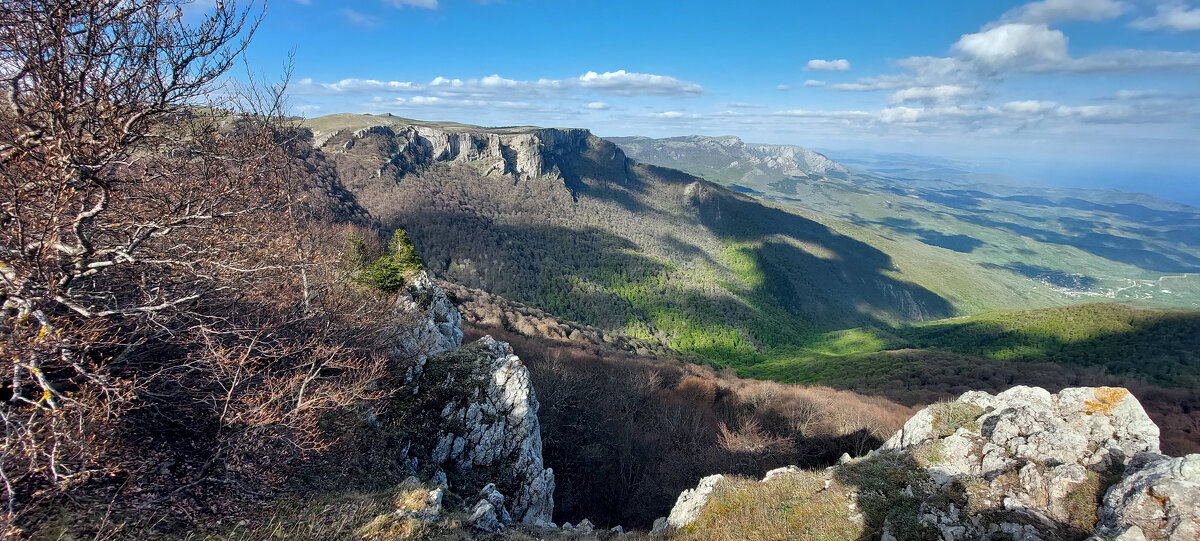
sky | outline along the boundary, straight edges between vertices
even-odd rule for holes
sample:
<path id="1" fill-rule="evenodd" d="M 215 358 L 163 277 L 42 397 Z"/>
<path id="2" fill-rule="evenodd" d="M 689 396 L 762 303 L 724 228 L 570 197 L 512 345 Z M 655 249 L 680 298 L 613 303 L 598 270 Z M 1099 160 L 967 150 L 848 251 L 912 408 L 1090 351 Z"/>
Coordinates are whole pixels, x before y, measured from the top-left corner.
<path id="1" fill-rule="evenodd" d="M 273 76 L 295 51 L 289 100 L 296 115 L 315 116 L 340 112 L 371 113 L 484 125 L 532 125 L 588 128 L 600 136 L 737 135 L 746 141 L 953 157 L 1036 182 L 1145 191 L 1200 206 L 1200 0 L 884 1 L 804 2 L 504 0 L 271 0 L 248 53 L 252 69 Z"/>

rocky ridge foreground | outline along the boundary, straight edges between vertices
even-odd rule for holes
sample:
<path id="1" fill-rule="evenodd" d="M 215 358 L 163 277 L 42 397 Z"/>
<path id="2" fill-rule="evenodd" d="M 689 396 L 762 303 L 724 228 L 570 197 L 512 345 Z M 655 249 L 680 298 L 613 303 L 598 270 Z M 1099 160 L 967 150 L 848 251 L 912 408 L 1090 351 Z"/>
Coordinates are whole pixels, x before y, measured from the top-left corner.
<path id="1" fill-rule="evenodd" d="M 877 451 L 820 472 L 805 472 L 793 467 L 770 471 L 761 483 L 777 482 L 785 476 L 818 475 L 826 489 L 844 494 L 845 513 L 865 537 L 885 540 L 932 539 L 955 541 L 974 539 L 1010 539 L 1022 541 L 1072 539 L 1136 541 L 1141 540 L 1195 541 L 1200 538 L 1200 453 L 1174 459 L 1159 452 L 1159 431 L 1136 399 L 1124 388 L 1068 388 L 1055 395 L 1037 387 L 1015 387 L 996 395 L 972 391 L 951 402 L 936 404 L 921 411 Z M 682 493 L 670 515 L 655 523 L 655 534 L 720 526 L 722 509 L 706 507 L 711 498 L 723 498 L 722 489 L 732 486 L 717 475 L 704 478 L 696 488 Z"/>
<path id="2" fill-rule="evenodd" d="M 425 515 L 435 519 L 440 511 L 442 490 L 449 489 L 466 496 L 472 523 L 491 532 L 514 520 L 533 525 L 550 525 L 553 510 L 554 470 L 544 467 L 537 400 L 529 378 L 529 372 L 508 344 L 485 337 L 471 344 L 462 345 L 461 316 L 443 290 L 424 271 L 411 280 L 398 300 L 397 311 L 416 322 L 405 324 L 396 337 L 393 358 L 412 360 L 406 379 L 410 388 L 404 406 L 413 416 L 410 440 L 402 450 L 408 468 L 415 472 L 438 469 L 429 482 L 441 486 L 430 493 L 429 500 L 437 502 L 437 509 Z"/>

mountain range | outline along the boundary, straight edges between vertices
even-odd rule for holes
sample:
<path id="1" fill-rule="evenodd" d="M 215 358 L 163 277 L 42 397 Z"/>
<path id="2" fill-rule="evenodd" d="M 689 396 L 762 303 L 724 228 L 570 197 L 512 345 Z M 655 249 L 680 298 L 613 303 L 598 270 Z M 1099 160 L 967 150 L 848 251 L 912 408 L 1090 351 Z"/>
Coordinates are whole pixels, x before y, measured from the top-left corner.
<path id="1" fill-rule="evenodd" d="M 892 176 L 840 164 L 802 147 L 745 144 L 736 138 L 602 139 L 585 130 L 526 127 L 490 128 L 371 115 L 334 115 L 305 121 L 316 147 L 326 155 L 353 196 L 386 230 L 405 229 L 428 268 L 438 276 L 597 330 L 607 343 L 635 343 L 643 354 L 665 353 L 757 378 L 833 386 L 881 395 L 913 406 L 971 388 L 1002 390 L 1006 385 L 1117 384 L 1136 387 L 1154 417 L 1187 419 L 1200 403 L 1200 382 L 1186 376 L 1200 366 L 1200 314 L 1178 310 L 1196 307 L 1199 255 L 1189 236 L 1197 231 L 1197 209 L 1145 196 L 1104 191 L 1031 189 Z M 1184 424 L 1165 438 L 1167 446 L 1200 447 L 1200 436 Z"/>

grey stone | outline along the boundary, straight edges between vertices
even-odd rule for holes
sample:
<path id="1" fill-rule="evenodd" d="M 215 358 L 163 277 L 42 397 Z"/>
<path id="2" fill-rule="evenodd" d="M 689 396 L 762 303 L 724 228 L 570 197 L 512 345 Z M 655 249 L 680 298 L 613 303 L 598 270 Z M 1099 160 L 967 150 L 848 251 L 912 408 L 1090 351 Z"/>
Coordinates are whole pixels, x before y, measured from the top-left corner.
<path id="1" fill-rule="evenodd" d="M 1131 540 L 1143 532 L 1153 532 L 1154 538 L 1172 541 L 1193 541 L 1200 538 L 1200 454 L 1192 454 L 1184 457 L 1148 456 L 1144 454 L 1140 457 L 1142 465 L 1111 488 L 1106 494 L 1099 512 L 1102 533 L 1110 535 L 1129 535 Z M 1129 533 L 1136 529 L 1140 533 Z"/>
<path id="2" fill-rule="evenodd" d="M 703 507 L 707 504 L 709 498 L 714 488 L 725 477 L 720 474 L 714 474 L 701 479 L 695 488 L 683 491 L 678 497 L 667 519 L 667 525 L 673 529 L 683 528 L 695 521 Z"/>

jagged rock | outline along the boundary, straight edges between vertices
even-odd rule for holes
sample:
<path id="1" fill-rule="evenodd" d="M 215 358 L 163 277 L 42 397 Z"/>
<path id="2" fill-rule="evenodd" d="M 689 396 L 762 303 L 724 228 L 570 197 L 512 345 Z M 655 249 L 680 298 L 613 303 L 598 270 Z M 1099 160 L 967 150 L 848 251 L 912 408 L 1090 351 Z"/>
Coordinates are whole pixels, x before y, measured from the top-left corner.
<path id="1" fill-rule="evenodd" d="M 497 490 L 494 484 L 488 483 L 480 492 L 479 496 L 482 500 L 486 500 L 491 504 L 498 519 L 503 524 L 507 524 L 511 522 L 511 517 L 505 505 L 505 496 Z"/>
<path id="2" fill-rule="evenodd" d="M 392 354 L 393 359 L 416 359 L 416 364 L 411 367 L 406 378 L 410 381 L 419 377 L 429 356 L 456 348 L 462 345 L 461 316 L 445 293 L 424 270 L 411 279 L 397 300 L 397 311 L 416 320 L 410 324 L 407 320 L 395 339 Z"/>
<path id="3" fill-rule="evenodd" d="M 1114 463 L 1126 464 L 1138 451 L 1159 451 L 1159 431 L 1137 401 L 1127 390 L 1118 388 L 1081 388 L 1065 389 L 1056 396 L 1040 388 L 1019 386 L 995 395 L 974 391 L 965 393 L 953 404 L 927 407 L 909 420 L 900 431 L 882 445 L 884 450 L 910 449 L 938 441 L 952 462 L 938 464 L 935 469 L 949 476 L 986 474 L 1008 468 L 1018 463 L 1038 462 L 1063 464 L 1076 463 L 1084 467 L 1105 468 Z M 949 410 L 963 405 L 976 406 L 980 414 L 946 436 L 938 435 L 939 414 L 948 418 L 962 413 Z"/>
<path id="4" fill-rule="evenodd" d="M 1200 539 L 1200 453 L 1177 458 L 1147 453 L 1138 456 L 1126 477 L 1107 492 L 1100 510 L 1100 531 L 1110 535 L 1127 535 L 1131 540 L 1137 537 L 1175 541 Z"/>
<path id="5" fill-rule="evenodd" d="M 669 529 L 669 526 L 667 517 L 659 517 L 653 522 L 650 535 L 655 536 L 661 536 L 666 534 Z"/>
<path id="6" fill-rule="evenodd" d="M 768 471 L 760 482 L 768 482 L 783 475 L 800 473 L 804 471 L 797 466 L 792 465 L 784 467 L 778 468 Z"/>
<path id="7" fill-rule="evenodd" d="M 431 458 L 436 465 L 451 464 L 461 470 L 494 468 L 508 472 L 506 490 L 511 490 L 510 510 L 521 522 L 540 525 L 549 522 L 553 511 L 554 478 L 552 469 L 544 467 L 539 423 L 537 412 L 539 405 L 529 378 L 529 372 L 507 344 L 485 336 L 473 344 L 430 358 L 430 373 L 437 373 L 441 379 L 427 383 L 459 397 L 445 401 L 440 413 L 446 427 L 438 436 Z"/>
<path id="8" fill-rule="evenodd" d="M 1050 532 L 1062 524 L 1078 524 L 1080 509 L 1072 509 L 1068 496 L 1088 485 L 1089 478 L 1096 479 L 1116 468 L 1127 466 L 1138 452 L 1158 452 L 1159 432 L 1136 399 L 1127 390 L 1118 388 L 1070 388 L 1054 394 L 1037 387 L 1016 387 L 995 395 L 975 391 L 964 393 L 957 401 L 929 406 L 916 414 L 880 448 L 882 452 L 904 452 L 926 468 L 931 482 L 939 487 L 970 486 L 973 508 L 987 512 L 1007 512 L 1019 522 L 993 522 L 987 527 L 1019 539 L 1053 538 Z M 952 504 L 948 509 L 923 504 L 921 523 L 938 529 L 944 539 L 969 539 L 995 533 L 963 518 Z M 926 488 L 926 493 L 945 489 Z"/>
<path id="9" fill-rule="evenodd" d="M 562 526 L 562 530 L 567 531 L 574 531 L 575 529 L 574 525 L 570 522 L 565 522 Z"/>
<path id="10" fill-rule="evenodd" d="M 683 491 L 679 496 L 666 521 L 668 527 L 674 529 L 683 528 L 695 521 L 715 487 L 724 477 L 720 473 L 701 478 L 696 488 Z"/>
<path id="11" fill-rule="evenodd" d="M 595 528 L 593 524 L 589 520 L 585 518 L 580 523 L 575 526 L 574 531 L 580 534 L 587 535 L 594 533 Z"/>
<path id="12" fill-rule="evenodd" d="M 500 521 L 495 508 L 493 504 L 485 499 L 481 499 L 477 503 L 470 511 L 466 524 L 474 528 L 484 532 L 495 533 L 503 530 L 504 526 Z"/>
<path id="13" fill-rule="evenodd" d="M 618 525 L 608 530 L 615 536 L 622 537 L 627 535 L 622 526 Z"/>

